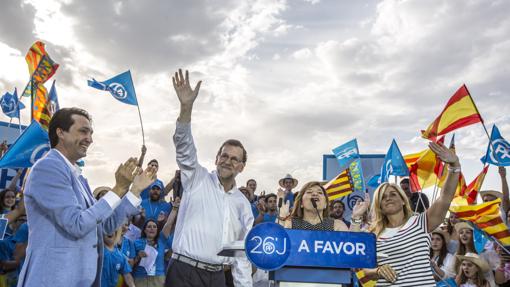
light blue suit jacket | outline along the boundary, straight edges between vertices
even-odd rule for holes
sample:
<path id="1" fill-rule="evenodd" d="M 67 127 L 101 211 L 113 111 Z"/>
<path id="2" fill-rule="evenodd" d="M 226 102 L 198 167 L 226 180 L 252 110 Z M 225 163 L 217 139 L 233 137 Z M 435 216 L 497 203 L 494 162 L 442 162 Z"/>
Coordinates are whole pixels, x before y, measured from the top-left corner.
<path id="1" fill-rule="evenodd" d="M 46 156 L 34 165 L 30 173 L 25 186 L 24 197 L 29 228 L 29 236 L 26 257 L 18 282 L 18 287 L 25 286 L 79 287 L 100 286 L 103 255 L 103 232 L 111 233 L 117 229 L 128 216 L 138 213 L 137 209 L 125 196 L 114 211 L 104 199 L 95 202 L 85 178 L 81 177 L 77 180 L 71 168 L 60 153 L 52 149 Z M 78 180 L 82 182 L 93 201 L 92 206 L 88 206 L 83 195 L 80 191 Z"/>

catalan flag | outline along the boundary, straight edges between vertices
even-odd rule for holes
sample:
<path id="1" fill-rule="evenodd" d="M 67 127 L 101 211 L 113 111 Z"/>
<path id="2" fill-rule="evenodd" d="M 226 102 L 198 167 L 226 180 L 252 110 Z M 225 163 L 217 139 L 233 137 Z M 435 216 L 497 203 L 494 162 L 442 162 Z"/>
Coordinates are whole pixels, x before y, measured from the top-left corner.
<path id="1" fill-rule="evenodd" d="M 510 231 L 501 218 L 500 210 L 499 206 L 501 202 L 501 198 L 496 200 L 476 205 L 461 205 L 463 206 L 453 205 L 450 206 L 450 211 L 456 214 L 459 219 L 471 221 L 486 233 L 494 238 L 504 245 L 510 245 Z"/>
<path id="2" fill-rule="evenodd" d="M 349 168 L 347 168 L 334 178 L 325 185 L 324 184 L 324 188 L 330 201 L 348 195 L 354 191 L 354 186 L 352 178 L 350 172 Z"/>
<path id="3" fill-rule="evenodd" d="M 483 121 L 466 86 L 462 85 L 450 99 L 441 113 L 427 128 L 426 130 L 422 130 L 422 137 L 428 139 L 435 141 L 439 135 L 443 135 L 456 129 Z"/>
<path id="4" fill-rule="evenodd" d="M 367 278 L 365 272 L 362 270 L 364 269 L 361 269 L 355 273 L 358 280 L 358 281 L 362 287 L 375 287 L 377 282 L 376 280 L 371 280 Z"/>

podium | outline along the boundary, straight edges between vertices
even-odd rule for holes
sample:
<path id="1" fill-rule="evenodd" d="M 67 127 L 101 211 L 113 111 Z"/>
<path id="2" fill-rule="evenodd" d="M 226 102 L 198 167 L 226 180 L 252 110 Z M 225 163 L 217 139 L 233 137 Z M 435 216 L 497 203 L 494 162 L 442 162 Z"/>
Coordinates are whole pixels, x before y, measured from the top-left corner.
<path id="1" fill-rule="evenodd" d="M 376 239 L 373 233 L 355 232 L 317 231 L 285 229 L 276 223 L 264 223 L 254 227 L 248 234 L 245 241 L 246 256 L 256 267 L 269 272 L 269 279 L 274 281 L 276 286 L 282 287 L 287 286 L 298 286 L 302 283 L 314 283 L 313 286 L 340 286 L 352 283 L 352 268 L 373 268 L 377 267 L 376 252 Z"/>

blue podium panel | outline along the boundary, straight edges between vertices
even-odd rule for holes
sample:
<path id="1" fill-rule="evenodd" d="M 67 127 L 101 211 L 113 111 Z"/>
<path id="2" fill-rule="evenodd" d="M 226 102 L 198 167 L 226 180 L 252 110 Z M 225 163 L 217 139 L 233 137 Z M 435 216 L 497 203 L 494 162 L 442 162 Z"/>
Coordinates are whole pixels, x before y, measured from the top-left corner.
<path id="1" fill-rule="evenodd" d="M 292 230 L 287 230 L 291 243 L 290 254 L 285 262 L 285 266 L 298 266 L 315 267 L 338 268 L 373 268 L 377 266 L 376 257 L 376 239 L 373 233 L 357 232 L 317 231 L 301 230 Z"/>
<path id="2" fill-rule="evenodd" d="M 324 268 L 312 268 L 290 267 L 284 267 L 280 269 L 269 273 L 269 279 L 278 282 L 294 282 L 315 283 L 338 284 L 351 284 L 351 271 L 349 270 L 336 269 Z"/>

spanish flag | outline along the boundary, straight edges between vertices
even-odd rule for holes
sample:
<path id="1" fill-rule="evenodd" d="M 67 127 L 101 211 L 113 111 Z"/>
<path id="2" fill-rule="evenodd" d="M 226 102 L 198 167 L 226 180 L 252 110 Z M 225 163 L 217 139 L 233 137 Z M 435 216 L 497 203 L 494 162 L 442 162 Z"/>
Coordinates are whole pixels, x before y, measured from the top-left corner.
<path id="1" fill-rule="evenodd" d="M 410 182 L 412 191 L 416 192 L 425 188 L 435 185 L 437 181 L 439 176 L 442 163 L 436 156 L 434 152 L 429 149 L 427 149 L 420 152 L 404 156 L 404 160 L 408 166 L 410 173 Z M 437 141 L 440 142 L 444 142 L 444 137 L 443 137 Z"/>
<path id="2" fill-rule="evenodd" d="M 462 85 L 450 99 L 440 115 L 430 124 L 426 130 L 422 130 L 422 137 L 434 141 L 439 135 L 443 135 L 456 129 L 483 121 L 466 86 Z"/>
<path id="3" fill-rule="evenodd" d="M 362 287 L 375 287 L 377 282 L 376 280 L 371 280 L 367 278 L 365 273 L 364 273 L 363 269 L 360 269 L 360 270 L 356 272 L 356 276 L 358 280 L 358 281 Z"/>
<path id="4" fill-rule="evenodd" d="M 459 219 L 466 220 L 473 222 L 481 229 L 504 245 L 510 245 L 510 231 L 501 218 L 500 210 L 499 206 L 501 202 L 501 198 L 493 201 L 488 202 L 477 205 L 465 205 L 461 206 L 455 205 L 450 205 L 450 211 L 456 214 Z"/>
<path id="5" fill-rule="evenodd" d="M 474 203 L 483 183 L 485 177 L 487 173 L 489 166 L 490 165 L 486 165 L 477 177 L 467 186 L 463 192 L 463 195 L 468 198 L 467 199 L 468 203 L 470 204 Z"/>
<path id="6" fill-rule="evenodd" d="M 353 182 L 351 177 L 349 167 L 343 171 L 324 186 L 324 188 L 330 201 L 347 195 L 353 192 L 354 188 Z"/>

